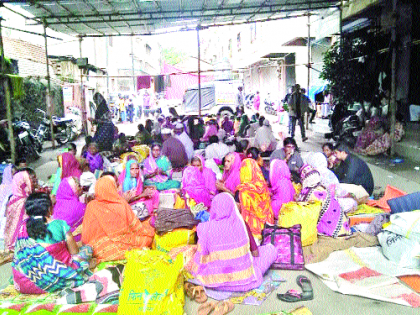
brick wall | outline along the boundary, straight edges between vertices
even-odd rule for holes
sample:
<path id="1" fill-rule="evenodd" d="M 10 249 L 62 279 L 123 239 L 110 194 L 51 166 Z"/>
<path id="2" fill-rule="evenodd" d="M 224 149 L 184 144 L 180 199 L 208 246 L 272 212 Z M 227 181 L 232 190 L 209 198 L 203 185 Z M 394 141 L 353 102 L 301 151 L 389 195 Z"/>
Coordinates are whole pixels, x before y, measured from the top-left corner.
<path id="1" fill-rule="evenodd" d="M 8 37 L 4 37 L 3 41 L 5 56 L 12 59 L 18 60 L 19 75 L 24 77 L 29 76 L 39 76 L 44 77 L 47 75 L 46 64 L 45 50 L 43 46 L 35 45 L 25 41 L 18 39 L 13 39 Z M 50 67 L 50 74 L 52 78 L 55 74 Z"/>

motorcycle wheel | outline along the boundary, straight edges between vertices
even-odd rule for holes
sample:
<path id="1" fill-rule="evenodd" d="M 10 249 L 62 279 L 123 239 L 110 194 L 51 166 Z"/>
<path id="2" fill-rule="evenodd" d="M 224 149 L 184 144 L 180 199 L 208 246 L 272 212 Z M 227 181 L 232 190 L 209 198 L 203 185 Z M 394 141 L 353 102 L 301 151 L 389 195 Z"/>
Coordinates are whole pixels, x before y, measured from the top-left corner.
<path id="1" fill-rule="evenodd" d="M 36 149 L 34 145 L 33 146 L 29 146 L 25 145 L 22 149 L 24 150 L 18 150 L 22 152 L 23 153 L 18 156 L 25 157 L 28 162 L 32 162 L 40 158 L 40 156 Z"/>
<path id="2" fill-rule="evenodd" d="M 72 131 L 70 126 L 66 126 L 65 129 L 66 130 L 61 130 L 61 132 L 56 135 L 55 139 L 60 145 L 68 143 L 71 140 L 72 136 Z"/>

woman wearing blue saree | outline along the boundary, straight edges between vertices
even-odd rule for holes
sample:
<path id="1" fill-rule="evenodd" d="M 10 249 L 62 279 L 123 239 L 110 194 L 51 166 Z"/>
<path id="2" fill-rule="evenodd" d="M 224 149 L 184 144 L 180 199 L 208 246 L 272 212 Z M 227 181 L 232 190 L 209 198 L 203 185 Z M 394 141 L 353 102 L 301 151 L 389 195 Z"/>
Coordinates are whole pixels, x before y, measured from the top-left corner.
<path id="1" fill-rule="evenodd" d="M 180 182 L 171 179 L 172 173 L 172 168 L 171 164 L 169 160 L 165 155 L 161 155 L 161 148 L 160 144 L 153 144 L 151 148 L 151 152 L 144 162 L 144 169 L 143 169 L 145 177 L 145 186 L 149 186 L 151 185 L 155 186 L 157 190 L 162 191 L 164 190 L 180 188 Z"/>

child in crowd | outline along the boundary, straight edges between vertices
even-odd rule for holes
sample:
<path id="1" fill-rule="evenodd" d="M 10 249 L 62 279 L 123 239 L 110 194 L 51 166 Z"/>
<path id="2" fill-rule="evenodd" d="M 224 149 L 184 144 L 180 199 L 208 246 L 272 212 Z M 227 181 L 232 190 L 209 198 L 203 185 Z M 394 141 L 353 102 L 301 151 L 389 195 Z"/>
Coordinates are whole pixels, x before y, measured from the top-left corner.
<path id="1" fill-rule="evenodd" d="M 88 197 L 92 195 L 94 195 L 94 189 L 96 181 L 96 179 L 95 174 L 90 171 L 90 169 L 89 165 L 86 160 L 82 158 L 82 162 L 80 162 L 80 166 L 83 173 L 81 174 L 80 179 L 80 184 L 83 188 L 83 192 L 86 193 L 86 197 Z M 83 164 L 83 159 L 86 162 L 84 163 Z"/>
<path id="2" fill-rule="evenodd" d="M 98 150 L 98 146 L 95 142 L 91 142 L 88 147 L 88 151 L 86 155 L 86 159 L 89 165 L 89 168 L 91 172 L 95 174 L 97 170 L 99 171 L 103 169 L 103 159 Z"/>
<path id="3" fill-rule="evenodd" d="M 81 157 L 83 158 L 87 158 L 86 157 L 88 151 L 88 148 L 89 144 L 93 142 L 93 137 L 91 136 L 86 136 L 85 139 L 85 144 L 82 149 L 81 153 Z"/>
<path id="4" fill-rule="evenodd" d="M 67 153 L 68 152 L 69 152 L 73 154 L 75 157 L 77 154 L 77 147 L 75 143 L 68 143 L 67 147 L 68 149 Z"/>

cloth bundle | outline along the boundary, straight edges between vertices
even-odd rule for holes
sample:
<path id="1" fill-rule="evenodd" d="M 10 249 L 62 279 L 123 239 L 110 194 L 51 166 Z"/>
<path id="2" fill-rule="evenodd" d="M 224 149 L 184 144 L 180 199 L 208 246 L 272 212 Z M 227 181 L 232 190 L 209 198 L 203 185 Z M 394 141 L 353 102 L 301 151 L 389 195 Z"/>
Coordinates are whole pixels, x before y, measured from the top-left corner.
<path id="1" fill-rule="evenodd" d="M 185 228 L 190 229 L 197 225 L 200 221 L 196 220 L 190 210 L 186 209 L 176 209 L 178 210 L 170 209 L 159 209 L 156 213 L 155 229 L 158 234 L 160 234 L 171 231 L 178 228 Z"/>

